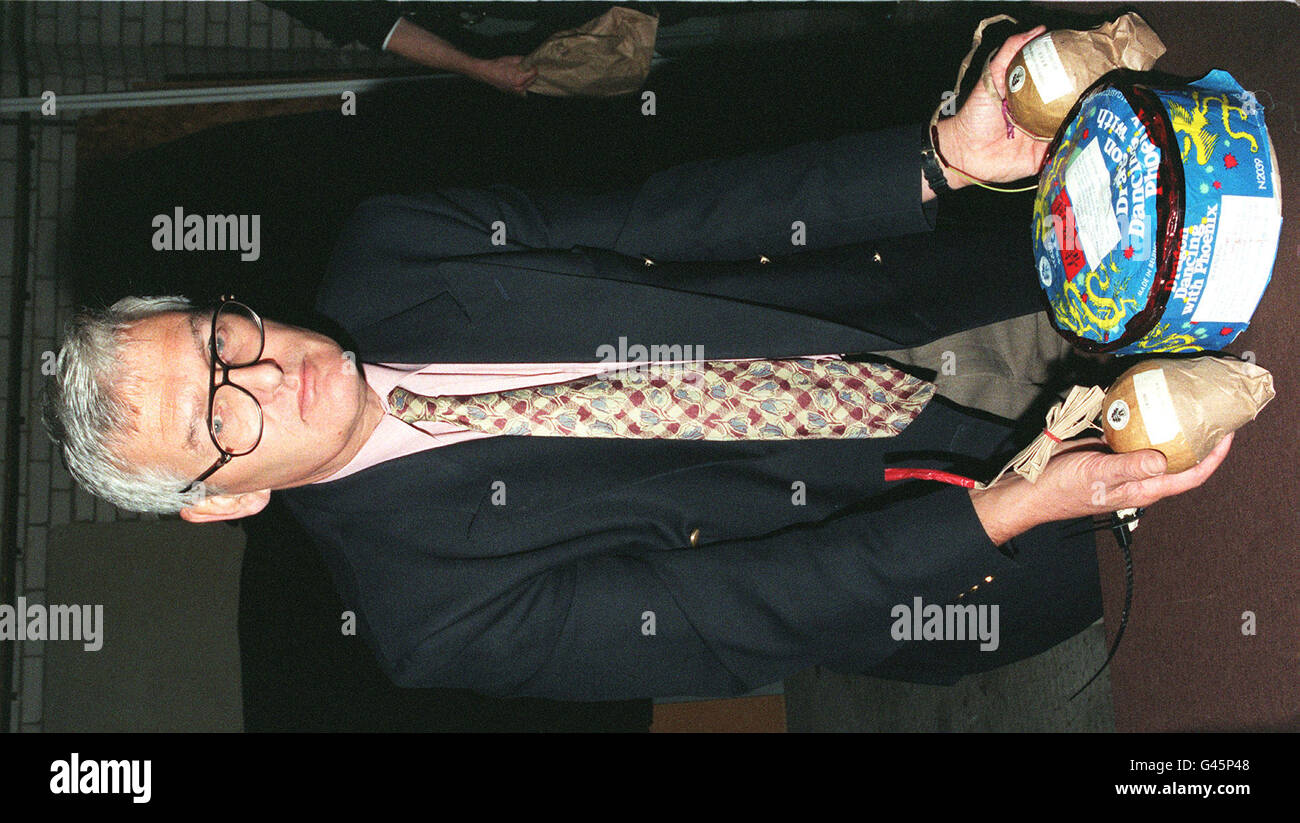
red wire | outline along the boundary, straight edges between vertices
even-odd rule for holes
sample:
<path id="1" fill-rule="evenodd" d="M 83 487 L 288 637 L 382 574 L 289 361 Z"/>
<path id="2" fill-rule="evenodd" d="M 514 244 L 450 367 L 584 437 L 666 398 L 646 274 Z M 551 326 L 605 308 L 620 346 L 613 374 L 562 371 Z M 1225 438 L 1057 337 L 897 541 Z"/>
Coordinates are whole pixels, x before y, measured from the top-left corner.
<path id="1" fill-rule="evenodd" d="M 889 482 L 911 479 L 932 480 L 971 489 L 977 485 L 975 480 L 940 470 L 910 468 L 885 468 L 884 473 L 884 481 Z"/>

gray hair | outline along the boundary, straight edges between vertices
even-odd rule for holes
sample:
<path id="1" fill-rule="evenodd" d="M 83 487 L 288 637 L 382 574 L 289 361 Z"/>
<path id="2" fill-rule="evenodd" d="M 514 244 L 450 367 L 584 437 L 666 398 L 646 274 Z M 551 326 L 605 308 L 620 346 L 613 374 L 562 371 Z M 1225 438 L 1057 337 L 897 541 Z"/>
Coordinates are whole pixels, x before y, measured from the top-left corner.
<path id="1" fill-rule="evenodd" d="M 125 297 L 106 309 L 82 312 L 74 320 L 58 356 L 55 376 L 45 386 L 41 413 L 50 438 L 61 449 L 67 469 L 85 489 L 122 509 L 173 514 L 214 490 L 201 486 L 184 494 L 177 490 L 193 479 L 154 467 L 126 466 L 120 458 L 121 447 L 134 427 L 135 411 L 122 393 L 132 376 L 124 373 L 121 353 L 131 328 L 140 321 L 168 312 L 194 312 L 194 306 L 185 296 Z"/>

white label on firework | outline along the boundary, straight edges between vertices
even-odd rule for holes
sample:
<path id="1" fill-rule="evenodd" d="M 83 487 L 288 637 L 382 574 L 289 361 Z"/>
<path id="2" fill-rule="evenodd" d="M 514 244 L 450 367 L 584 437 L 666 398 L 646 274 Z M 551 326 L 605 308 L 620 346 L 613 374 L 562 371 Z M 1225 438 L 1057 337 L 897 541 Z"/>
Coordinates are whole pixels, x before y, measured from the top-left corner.
<path id="1" fill-rule="evenodd" d="M 1065 172 L 1065 185 L 1074 215 L 1080 243 L 1090 271 L 1096 269 L 1106 255 L 1119 243 L 1121 236 L 1111 197 L 1111 178 L 1103 158 L 1098 138 L 1093 138 L 1073 160 Z"/>
<path id="2" fill-rule="evenodd" d="M 1132 382 L 1143 424 L 1151 445 L 1158 445 L 1174 439 L 1180 431 L 1180 427 L 1164 373 L 1162 369 L 1157 368 L 1139 373 L 1133 376 Z"/>
<path id="3" fill-rule="evenodd" d="M 1130 411 L 1126 402 L 1121 398 L 1117 398 L 1111 405 L 1106 415 L 1106 419 L 1112 429 L 1117 431 L 1122 430 L 1126 427 L 1130 418 Z"/>
<path id="4" fill-rule="evenodd" d="M 1014 94 L 1020 91 L 1024 84 L 1026 76 L 1026 71 L 1024 66 L 1016 66 L 1008 77 L 1008 88 L 1010 93 Z"/>
<path id="5" fill-rule="evenodd" d="M 1213 242 L 1213 250 L 1207 273 L 1193 272 L 1187 277 L 1180 276 L 1179 281 L 1187 280 L 1194 291 L 1198 273 L 1204 277 L 1204 285 L 1191 318 L 1196 323 L 1245 323 L 1249 321 L 1270 279 L 1278 244 L 1281 222 L 1277 201 L 1268 197 L 1223 195 L 1217 215 L 1210 215 L 1202 228 L 1207 236 L 1201 242 Z M 1188 262 L 1194 267 L 1198 261 L 1194 259 Z"/>
<path id="6" fill-rule="evenodd" d="M 1049 33 L 1030 42 L 1022 51 L 1023 60 L 1029 71 L 1039 95 L 1044 103 L 1049 103 L 1072 91 L 1073 85 L 1053 43 Z"/>

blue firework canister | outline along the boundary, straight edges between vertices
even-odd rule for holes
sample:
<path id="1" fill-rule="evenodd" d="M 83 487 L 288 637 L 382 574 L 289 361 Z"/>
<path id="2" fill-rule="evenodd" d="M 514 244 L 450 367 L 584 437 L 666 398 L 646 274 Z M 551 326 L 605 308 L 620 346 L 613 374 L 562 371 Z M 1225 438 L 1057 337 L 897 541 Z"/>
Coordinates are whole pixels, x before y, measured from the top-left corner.
<path id="1" fill-rule="evenodd" d="M 1033 242 L 1039 277 L 1056 329 L 1082 351 L 1126 354 L 1220 350 L 1245 329 L 1270 279 L 1281 227 L 1280 180 L 1260 105 L 1228 73 L 1217 70 L 1184 87 L 1156 88 L 1139 82 L 1132 72 L 1109 73 L 1084 94 L 1049 147 L 1035 202 Z"/>

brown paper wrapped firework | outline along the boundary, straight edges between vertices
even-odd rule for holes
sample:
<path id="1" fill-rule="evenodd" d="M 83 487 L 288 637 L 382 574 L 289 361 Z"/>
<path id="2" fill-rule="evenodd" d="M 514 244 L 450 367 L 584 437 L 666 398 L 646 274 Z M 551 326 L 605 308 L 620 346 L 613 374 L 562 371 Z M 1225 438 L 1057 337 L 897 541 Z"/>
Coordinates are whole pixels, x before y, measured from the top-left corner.
<path id="1" fill-rule="evenodd" d="M 1113 384 L 1103 400 L 1104 439 L 1116 453 L 1150 448 L 1162 452 L 1168 460 L 1167 473 L 1177 473 L 1198 464 L 1224 437 L 1253 419 L 1275 395 L 1271 373 L 1251 363 L 1212 357 L 1201 357 L 1189 360 L 1159 359 L 1145 361 L 1128 370 Z"/>
<path id="2" fill-rule="evenodd" d="M 1007 111 L 1013 122 L 1024 131 L 1040 140 L 1050 140 L 1056 133 L 1079 96 L 1101 76 L 1117 68 L 1148 71 L 1165 51 L 1165 46 L 1153 30 L 1136 13 L 1127 13 L 1112 22 L 1087 31 L 1059 30 L 1046 33 L 1027 43 L 1009 64 L 1005 80 Z"/>
<path id="3" fill-rule="evenodd" d="M 641 87 L 649 73 L 657 32 L 658 18 L 628 8 L 613 6 L 605 13 L 575 29 L 556 32 L 519 63 L 524 70 L 536 68 L 539 74 L 527 90 L 544 95 L 604 97 L 632 93 Z"/>
<path id="4" fill-rule="evenodd" d="M 1186 359 L 1149 359 L 1129 369 L 1105 392 L 1098 387 L 1074 387 L 1064 401 L 1055 405 L 1047 414 L 1044 431 L 1004 467 L 991 482 L 974 484 L 973 488 L 986 489 L 996 484 L 1009 470 L 1035 483 L 1051 458 L 1066 441 L 1088 428 L 1098 428 L 1093 421 L 1101 414 L 1103 438 L 1114 451 L 1122 453 L 1151 448 L 1162 452 L 1167 457 L 1167 473 L 1181 472 L 1199 463 L 1224 437 L 1252 420 L 1275 395 L 1271 373 L 1251 363 L 1208 356 Z"/>

